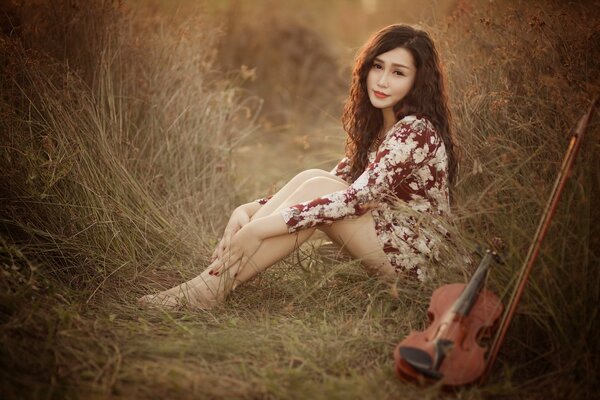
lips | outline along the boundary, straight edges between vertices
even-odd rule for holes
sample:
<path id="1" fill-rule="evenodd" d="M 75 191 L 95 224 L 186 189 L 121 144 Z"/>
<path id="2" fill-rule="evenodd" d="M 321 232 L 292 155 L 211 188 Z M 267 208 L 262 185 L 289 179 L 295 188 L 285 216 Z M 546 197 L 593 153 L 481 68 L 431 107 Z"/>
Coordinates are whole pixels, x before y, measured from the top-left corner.
<path id="1" fill-rule="evenodd" d="M 374 90 L 374 95 L 379 98 L 386 98 L 390 96 L 388 95 L 387 95 L 381 92 L 375 91 Z"/>

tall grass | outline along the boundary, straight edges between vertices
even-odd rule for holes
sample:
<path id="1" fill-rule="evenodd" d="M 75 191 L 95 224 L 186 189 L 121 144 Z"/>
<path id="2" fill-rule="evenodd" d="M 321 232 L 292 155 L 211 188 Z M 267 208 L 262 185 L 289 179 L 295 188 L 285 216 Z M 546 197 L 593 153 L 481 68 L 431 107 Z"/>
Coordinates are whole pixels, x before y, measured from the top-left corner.
<path id="1" fill-rule="evenodd" d="M 3 120 L 6 147 L 3 160 L 5 199 L 3 210 L 5 223 L 45 243 L 55 242 L 45 250 L 49 261 L 67 266 L 78 265 L 81 273 L 89 267 L 90 276 L 107 275 L 118 268 L 127 273 L 117 275 L 129 279 L 148 267 L 168 263 L 182 257 L 193 259 L 203 247 L 202 238 L 214 230 L 233 203 L 232 191 L 222 190 L 231 184 L 231 150 L 240 136 L 249 131 L 256 106 L 250 100 L 240 100 L 238 90 L 230 84 L 233 76 L 213 76 L 215 34 L 202 28 L 203 21 L 188 21 L 177 28 L 163 21 L 149 22 L 147 26 L 136 25 L 125 16 L 106 6 L 84 8 L 81 4 L 64 23 L 68 27 L 91 28 L 102 38 L 80 36 L 75 48 L 87 48 L 97 40 L 105 45 L 92 56 L 66 54 L 66 61 L 76 64 L 69 68 L 55 57 L 24 48 L 19 42 L 7 40 L 2 45 L 7 62 L 3 81 L 5 96 L 2 109 L 10 116 Z M 55 42 L 71 40 L 78 31 L 74 28 L 63 37 L 61 32 L 54 37 Z M 93 26 L 97 16 L 105 17 L 108 12 L 118 20 L 105 20 L 105 26 Z"/>
<path id="2" fill-rule="evenodd" d="M 56 299 L 86 308 L 131 296 L 133 281 L 139 294 L 181 280 L 182 274 L 198 268 L 234 201 L 231 152 L 238 140 L 251 131 L 260 102 L 242 94 L 232 83 L 237 77 L 214 68 L 216 32 L 200 19 L 164 21 L 151 14 L 137 15 L 113 2 L 75 2 L 45 2 L 14 6 L 12 24 L 18 27 L 1 40 L 2 185 L 1 202 L 3 283 L 3 382 L 19 382 L 21 375 L 8 374 L 13 369 L 27 371 L 36 363 L 41 370 L 41 382 L 51 382 L 59 372 L 52 365 L 62 365 L 61 348 L 52 345 L 56 358 L 22 356 L 21 335 L 31 336 L 35 351 L 43 353 L 44 342 L 36 343 L 35 336 L 48 334 L 52 344 L 53 327 L 17 323 L 31 313 L 48 312 L 48 321 L 62 320 L 63 312 L 42 306 L 56 307 Z M 23 309 L 32 295 L 40 305 Z M 75 344 L 68 344 L 69 355 L 78 358 Z M 78 315 L 70 310 L 63 315 Z"/>
<path id="3" fill-rule="evenodd" d="M 284 103 L 285 107 L 268 106 L 262 116 L 280 114 L 285 122 L 312 114 L 289 93 L 317 94 L 324 87 L 288 60 L 286 45 L 276 42 L 256 16 L 248 19 L 228 8 L 239 30 L 224 38 L 222 19 L 167 17 L 146 7 L 129 11 L 115 2 L 37 2 L 12 8 L 16 29 L 5 30 L 0 42 L 1 185 L 0 300 L 0 391 L 5 398 L 123 397 L 134 398 L 439 398 L 439 387 L 423 389 L 397 382 L 390 353 L 397 342 L 411 330 L 424 327 L 429 294 L 438 284 L 459 278 L 453 270 L 424 285 L 404 280 L 392 288 L 367 276 L 357 262 L 307 246 L 235 292 L 226 304 L 210 312 L 158 312 L 134 308 L 136 296 L 179 282 L 200 270 L 241 189 L 232 187 L 235 145 L 253 130 L 262 103 L 240 86 Z M 455 209 L 460 241 L 490 244 L 500 238 L 508 249 L 507 263 L 492 270 L 489 286 L 504 295 L 509 291 L 530 241 L 568 141 L 567 131 L 599 89 L 597 6 L 585 3 L 566 7 L 561 2 L 547 2 L 543 8 L 523 2 L 490 3 L 483 9 L 461 0 L 450 18 L 429 28 L 441 50 L 449 80 L 455 128 L 464 152 Z M 598 368 L 597 306 L 599 299 L 597 210 L 593 202 L 598 192 L 598 121 L 592 124 L 554 222 L 489 384 L 459 390 L 458 398 L 518 397 L 586 398 L 595 394 Z M 306 44 L 302 68 L 310 68 L 318 55 L 331 56 L 327 42 L 276 5 L 261 9 L 279 33 L 290 29 L 293 44 Z M 290 77 L 304 92 L 277 91 Z M 257 52 L 241 58 L 242 38 Z M 254 75 L 239 64 L 263 63 Z M 333 57 L 325 60 L 328 67 L 337 68 Z M 315 77 L 334 77 L 330 70 Z"/>

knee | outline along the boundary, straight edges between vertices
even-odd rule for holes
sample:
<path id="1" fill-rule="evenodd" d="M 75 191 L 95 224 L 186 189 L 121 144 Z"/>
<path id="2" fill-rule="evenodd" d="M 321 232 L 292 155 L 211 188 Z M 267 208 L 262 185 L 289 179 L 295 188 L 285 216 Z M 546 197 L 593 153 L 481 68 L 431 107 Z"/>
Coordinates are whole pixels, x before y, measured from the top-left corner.
<path id="1" fill-rule="evenodd" d="M 348 185 L 349 184 L 341 182 L 330 177 L 324 176 L 311 177 L 300 185 L 299 189 L 301 189 L 326 193 L 330 193 L 335 191 L 347 189 Z"/>
<path id="2" fill-rule="evenodd" d="M 286 203 L 294 204 L 305 201 L 314 199 L 338 191 L 347 189 L 348 184 L 326 176 L 315 176 L 317 177 L 312 177 L 300 183 L 286 201 Z"/>
<path id="3" fill-rule="evenodd" d="M 326 176 L 330 173 L 329 172 L 319 169 L 308 169 L 297 174 L 294 178 L 294 180 L 296 180 L 298 184 L 299 185 L 303 183 L 312 178 Z"/>

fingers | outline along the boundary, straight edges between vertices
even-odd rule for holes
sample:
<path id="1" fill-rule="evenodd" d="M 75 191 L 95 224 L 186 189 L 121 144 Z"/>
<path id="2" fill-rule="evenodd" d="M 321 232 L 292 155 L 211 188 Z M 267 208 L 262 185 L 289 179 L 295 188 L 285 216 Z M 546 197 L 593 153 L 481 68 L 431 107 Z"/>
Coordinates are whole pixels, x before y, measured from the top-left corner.
<path id="1" fill-rule="evenodd" d="M 223 237 L 223 247 L 221 247 L 221 256 L 223 256 L 228 249 L 229 251 L 229 246 L 231 246 L 231 234 L 229 234 L 224 236 Z"/>
<path id="2" fill-rule="evenodd" d="M 232 237 L 236 234 L 235 233 L 241 229 L 241 225 L 237 222 L 232 225 L 229 223 L 225 230 L 222 238 L 219 242 L 211 256 L 211 262 L 216 260 L 218 258 L 222 258 L 225 253 L 230 245 Z"/>
<path id="3" fill-rule="evenodd" d="M 210 258 L 211 260 L 211 262 L 216 260 L 216 259 L 218 255 L 218 251 L 220 243 L 215 247 L 215 249 L 212 254 Z"/>
<path id="4" fill-rule="evenodd" d="M 215 248 L 211 256 L 211 262 L 217 259 L 217 257 L 220 257 L 221 251 L 220 249 L 222 248 L 224 242 L 224 238 L 221 238 L 221 239 L 215 247 Z"/>
<path id="5" fill-rule="evenodd" d="M 248 258 L 242 255 L 238 256 L 234 256 L 228 253 L 220 262 L 209 271 L 209 274 L 215 276 L 221 276 L 227 272 L 232 272 L 234 277 L 238 275 L 243 268 Z"/>
<path id="6" fill-rule="evenodd" d="M 217 256 L 220 260 L 222 258 L 224 250 L 224 246 L 225 236 L 223 236 L 223 237 L 219 243 L 219 244 L 217 247 Z"/>
<path id="7" fill-rule="evenodd" d="M 231 231 L 227 231 L 224 235 L 218 249 L 218 258 L 222 258 L 230 246 L 231 242 L 231 237 L 232 239 L 233 234 Z"/>
<path id="8" fill-rule="evenodd" d="M 232 264 L 234 264 L 240 257 L 235 256 L 235 255 L 228 251 L 221 257 L 219 257 L 216 263 L 209 272 L 208 274 L 217 276 L 222 274 L 230 268 Z"/>

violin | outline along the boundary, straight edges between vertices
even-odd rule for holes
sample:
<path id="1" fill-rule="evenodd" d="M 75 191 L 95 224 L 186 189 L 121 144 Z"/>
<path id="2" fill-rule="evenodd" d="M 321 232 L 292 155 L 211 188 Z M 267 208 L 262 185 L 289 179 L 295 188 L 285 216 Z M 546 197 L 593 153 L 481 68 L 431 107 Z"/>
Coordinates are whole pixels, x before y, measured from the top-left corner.
<path id="1" fill-rule="evenodd" d="M 482 375 L 486 367 L 485 354 L 487 349 L 480 344 L 483 337 L 490 337 L 495 321 L 500 317 L 503 307 L 497 295 L 491 291 L 483 288 L 485 277 L 493 259 L 499 261 L 497 253 L 487 250 L 476 271 L 467 284 L 457 283 L 445 285 L 435 290 L 432 296 L 428 312 L 430 323 L 425 331 L 413 331 L 397 345 L 394 354 L 397 375 L 403 380 L 413 381 L 422 384 L 441 382 L 443 386 L 451 387 L 472 383 Z"/>

